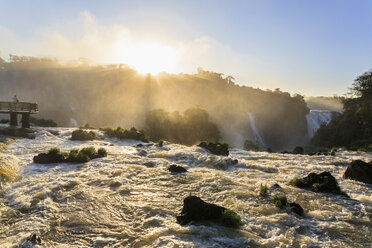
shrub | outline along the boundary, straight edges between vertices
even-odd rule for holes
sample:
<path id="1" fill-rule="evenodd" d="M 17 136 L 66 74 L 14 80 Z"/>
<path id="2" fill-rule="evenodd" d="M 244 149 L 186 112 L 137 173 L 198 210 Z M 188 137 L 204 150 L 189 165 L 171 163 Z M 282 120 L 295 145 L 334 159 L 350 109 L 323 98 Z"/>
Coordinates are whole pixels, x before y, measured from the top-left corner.
<path id="1" fill-rule="evenodd" d="M 260 184 L 260 196 L 267 196 L 268 191 L 268 187 L 267 184 L 263 185 L 264 184 Z"/>
<path id="2" fill-rule="evenodd" d="M 6 119 L 1 119 L 0 122 L 0 124 L 6 124 L 10 122 L 10 120 Z"/>
<path id="3" fill-rule="evenodd" d="M 115 137 L 121 139 L 128 139 L 139 140 L 144 142 L 148 142 L 148 140 L 145 135 L 143 131 L 144 130 L 137 130 L 137 129 L 133 127 L 130 129 L 129 130 L 121 128 L 122 127 L 117 127 L 116 129 L 110 128 L 104 128 L 100 129 L 103 130 L 108 137 Z"/>
<path id="4" fill-rule="evenodd" d="M 99 148 L 97 152 L 100 157 L 106 157 L 107 155 L 107 151 L 103 148 Z"/>
<path id="5" fill-rule="evenodd" d="M 297 187 L 301 187 L 300 188 L 305 186 L 305 180 L 301 178 L 294 178 L 296 179 L 292 179 L 289 183 L 289 185 Z"/>
<path id="6" fill-rule="evenodd" d="M 41 118 L 37 118 L 30 116 L 30 122 L 38 126 L 43 127 L 57 127 L 58 125 L 55 121 Z"/>
<path id="7" fill-rule="evenodd" d="M 82 129 L 77 129 L 72 132 L 72 135 L 71 140 L 94 140 L 96 136 L 96 133 L 92 131 L 88 132 Z"/>
<path id="8" fill-rule="evenodd" d="M 86 148 L 82 148 L 79 153 L 81 153 L 85 154 L 91 159 L 95 157 L 96 154 L 97 156 L 97 152 L 95 148 L 93 147 L 84 147 Z"/>
<path id="9" fill-rule="evenodd" d="M 224 226 L 231 227 L 238 227 L 240 224 L 241 226 L 241 220 L 240 216 L 233 211 L 228 209 L 224 209 L 222 213 L 221 220 L 221 221 Z"/>
<path id="10" fill-rule="evenodd" d="M 181 113 L 177 111 L 172 112 L 168 112 L 162 109 L 156 109 L 146 113 L 145 124 L 146 133 L 150 135 L 150 140 L 157 142 L 161 140 L 166 140 L 171 142 L 189 145 L 193 145 L 200 141 L 204 140 L 210 142 L 218 142 L 221 137 L 220 132 L 216 124 L 209 120 L 209 115 L 206 110 L 198 108 L 190 108 Z"/>
<path id="11" fill-rule="evenodd" d="M 66 157 L 66 153 L 61 152 L 59 148 L 54 147 L 49 150 L 47 154 L 49 161 L 51 161 L 51 163 L 57 163 L 64 162 L 64 161 Z"/>
<path id="12" fill-rule="evenodd" d="M 211 143 L 201 142 L 198 146 L 202 147 L 202 148 L 206 149 L 212 153 L 216 155 L 220 155 L 227 156 L 229 155 L 229 145 L 227 142 L 215 143 Z"/>
<path id="13" fill-rule="evenodd" d="M 287 206 L 287 197 L 284 195 L 275 195 L 272 201 L 275 205 L 276 207 L 281 208 L 285 208 L 283 207 Z"/>
<path id="14" fill-rule="evenodd" d="M 35 156 L 33 160 L 34 160 L 35 163 L 42 163 L 46 164 L 53 163 L 61 163 L 65 162 L 70 163 L 84 163 L 89 161 L 92 159 L 103 157 L 107 156 L 107 151 L 103 148 L 98 149 L 98 151 L 93 147 L 88 147 L 84 148 L 80 149 L 82 150 L 74 149 L 70 150 L 69 153 L 65 152 L 61 152 L 59 148 L 53 148 L 48 151 L 48 153 L 40 153 L 39 155 Z"/>

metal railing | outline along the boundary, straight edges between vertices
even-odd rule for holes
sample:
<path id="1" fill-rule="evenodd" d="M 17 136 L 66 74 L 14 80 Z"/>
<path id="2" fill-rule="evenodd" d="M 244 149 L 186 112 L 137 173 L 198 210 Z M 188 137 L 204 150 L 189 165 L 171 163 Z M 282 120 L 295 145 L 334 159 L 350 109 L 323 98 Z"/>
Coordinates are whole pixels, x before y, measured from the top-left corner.
<path id="1" fill-rule="evenodd" d="M 8 113 L 12 112 L 27 113 L 32 113 L 30 114 L 38 113 L 38 104 L 36 103 L 20 102 L 16 103 L 12 102 L 1 102 L 0 100 L 0 113 Z"/>

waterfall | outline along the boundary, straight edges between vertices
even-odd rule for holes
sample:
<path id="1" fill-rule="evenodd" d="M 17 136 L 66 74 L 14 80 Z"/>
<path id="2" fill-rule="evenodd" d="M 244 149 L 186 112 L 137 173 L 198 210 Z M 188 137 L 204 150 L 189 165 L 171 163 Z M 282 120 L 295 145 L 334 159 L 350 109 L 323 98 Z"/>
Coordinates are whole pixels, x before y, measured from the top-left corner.
<path id="1" fill-rule="evenodd" d="M 324 123 L 328 124 L 331 120 L 336 112 L 335 111 L 319 110 L 310 110 L 310 113 L 306 116 L 308 128 L 308 137 L 311 138 L 313 137 L 315 133 L 320 127 L 322 123 Z"/>
<path id="2" fill-rule="evenodd" d="M 255 125 L 254 117 L 252 113 L 250 112 L 248 112 L 248 113 L 250 120 L 251 127 L 254 133 L 254 142 L 260 146 L 262 148 L 266 147 L 266 145 L 263 138 L 261 133 Z"/>

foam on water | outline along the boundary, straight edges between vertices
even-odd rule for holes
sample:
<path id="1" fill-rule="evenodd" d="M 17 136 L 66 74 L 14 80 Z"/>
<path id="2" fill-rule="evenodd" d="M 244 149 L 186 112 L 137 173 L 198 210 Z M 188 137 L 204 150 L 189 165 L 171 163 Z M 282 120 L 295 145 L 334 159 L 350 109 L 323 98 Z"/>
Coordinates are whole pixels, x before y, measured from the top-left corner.
<path id="1" fill-rule="evenodd" d="M 254 152 L 232 149 L 229 157 L 215 156 L 196 146 L 188 147 L 165 142 L 163 148 L 156 145 L 137 147 L 138 141 L 122 141 L 111 139 L 83 142 L 69 140 L 73 129 L 66 128 L 40 129 L 34 140 L 19 139 L 8 147 L 0 157 L 4 157 L 19 168 L 17 180 L 5 184 L 0 194 L 0 248 L 27 245 L 27 238 L 34 233 L 40 234 L 44 247 L 235 247 L 365 247 L 371 243 L 372 186 L 341 178 L 349 162 L 353 159 L 372 160 L 372 155 L 367 153 L 342 151 L 335 156 L 313 156 Z M 177 224 L 175 216 L 181 212 L 184 197 L 193 194 L 205 200 L 235 210 L 242 218 L 243 225 L 239 230 L 213 225 L 205 224 L 181 226 Z M 90 161 L 85 164 L 57 164 L 43 165 L 31 163 L 33 156 L 56 146 L 64 150 L 88 146 L 103 147 L 109 152 L 107 157 Z M 327 194 L 318 194 L 286 185 L 293 178 L 328 169 L 337 179 L 341 188 L 353 199 Z M 270 186 L 278 182 L 280 189 L 269 189 L 269 194 L 286 193 L 288 200 L 301 204 L 307 214 L 303 218 L 275 207 L 268 198 L 259 197 L 258 189 L 261 183 Z M 172 164 L 178 164 L 188 169 L 187 173 L 180 175 L 170 174 L 166 168 Z M 100 131 L 97 136 L 103 137 Z"/>

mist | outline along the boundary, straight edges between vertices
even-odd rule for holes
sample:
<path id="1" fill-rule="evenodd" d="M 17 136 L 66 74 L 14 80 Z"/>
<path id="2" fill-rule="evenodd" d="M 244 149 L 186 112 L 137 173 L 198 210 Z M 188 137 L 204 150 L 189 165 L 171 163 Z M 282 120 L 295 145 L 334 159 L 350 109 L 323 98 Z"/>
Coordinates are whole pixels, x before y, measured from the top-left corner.
<path id="1" fill-rule="evenodd" d="M 11 56 L 9 62 L 2 60 L 0 79 L 0 96 L 3 101 L 16 94 L 21 101 L 39 102 L 40 117 L 52 119 L 62 126 L 72 126 L 76 122 L 80 125 L 88 124 L 99 127 L 108 126 L 143 127 L 146 113 L 155 109 L 161 109 L 172 112 L 177 111 L 182 112 L 189 108 L 195 107 L 205 109 L 209 114 L 211 120 L 217 124 L 221 132 L 223 140 L 228 141 L 232 146 L 242 147 L 246 139 L 255 139 L 251 127 L 248 112 L 254 113 L 256 125 L 262 133 L 269 146 L 274 149 L 286 149 L 306 142 L 305 134 L 307 129 L 305 116 L 309 111 L 302 96 L 298 95 L 292 96 L 288 93 L 279 91 L 265 91 L 235 84 L 232 76 L 224 77 L 222 73 L 207 71 L 200 68 L 196 74 L 173 74 L 163 73 L 156 76 L 140 74 L 124 64 L 116 65 L 90 65 L 82 61 L 71 62 L 67 64 L 60 64 L 56 59 Z"/>

